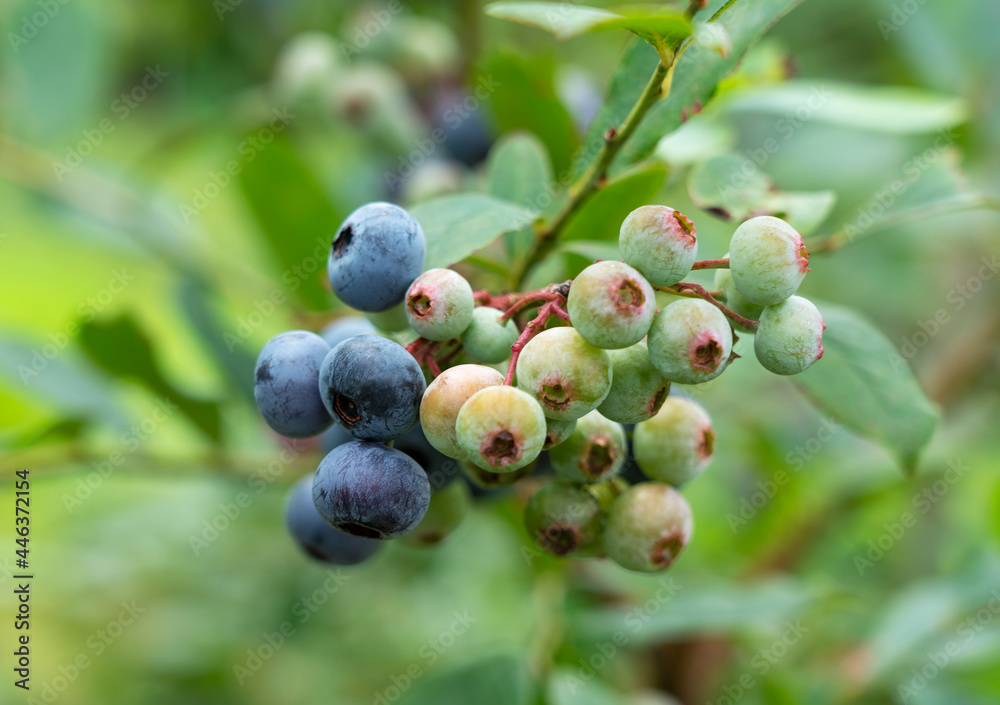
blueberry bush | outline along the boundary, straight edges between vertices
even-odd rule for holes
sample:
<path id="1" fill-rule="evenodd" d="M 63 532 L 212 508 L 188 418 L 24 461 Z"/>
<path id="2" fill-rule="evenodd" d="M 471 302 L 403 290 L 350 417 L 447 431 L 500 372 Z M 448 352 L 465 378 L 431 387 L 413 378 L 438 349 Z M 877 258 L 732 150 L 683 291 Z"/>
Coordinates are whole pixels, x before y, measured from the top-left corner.
<path id="1" fill-rule="evenodd" d="M 1000 377 L 997 254 L 1000 85 L 994 3 L 933 0 L 678 0 L 672 3 L 360 0 L 325 5 L 248 0 L 195 3 L 27 0 L 3 8 L 1 163 L 0 445 L 5 496 L 25 469 L 31 474 L 31 690 L 5 679 L 3 703 L 135 702 L 570 705 L 829 703 L 996 703 L 1000 695 L 1000 490 L 996 412 Z M 0 604 L 17 614 L 18 528 L 0 518 Z"/>

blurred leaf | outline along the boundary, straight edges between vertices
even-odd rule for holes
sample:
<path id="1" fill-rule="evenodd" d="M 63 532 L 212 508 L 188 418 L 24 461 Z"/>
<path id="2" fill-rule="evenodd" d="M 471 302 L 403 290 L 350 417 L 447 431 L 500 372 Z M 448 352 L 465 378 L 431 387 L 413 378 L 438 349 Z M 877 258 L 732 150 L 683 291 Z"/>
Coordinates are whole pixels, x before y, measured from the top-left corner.
<path id="1" fill-rule="evenodd" d="M 553 196 L 550 190 L 554 187 L 552 170 L 545 147 L 537 137 L 528 133 L 514 133 L 501 138 L 491 151 L 487 168 L 488 192 L 492 195 L 530 209 L 541 210 Z M 503 234 L 505 248 L 509 262 L 517 262 L 533 241 L 534 234 L 530 227 Z"/>
<path id="2" fill-rule="evenodd" d="M 506 135 L 499 140 L 491 151 L 487 168 L 488 192 L 495 197 L 535 210 L 539 209 L 538 202 L 540 196 L 549 187 L 552 180 L 552 171 L 544 144 L 534 135 L 522 132 Z"/>
<path id="3" fill-rule="evenodd" d="M 621 260 L 622 258 L 617 242 L 576 240 L 559 243 L 556 248 L 556 252 L 565 252 L 575 254 L 592 261 L 601 260 Z"/>
<path id="4" fill-rule="evenodd" d="M 130 316 L 121 316 L 112 320 L 88 322 L 82 325 L 79 332 L 79 341 L 84 351 L 93 362 L 116 378 L 133 380 L 146 388 L 155 395 L 173 405 L 207 436 L 217 442 L 221 437 L 220 409 L 216 404 L 192 398 L 173 387 L 162 374 L 155 361 L 150 341 Z"/>
<path id="5" fill-rule="evenodd" d="M 617 179 L 610 181 L 585 202 L 569 222 L 562 237 L 563 240 L 617 240 L 620 233 L 621 223 L 634 208 L 650 203 L 659 190 L 665 180 L 667 171 L 665 165 L 653 163 L 625 174 L 620 175 Z"/>
<path id="6" fill-rule="evenodd" d="M 682 124 L 686 116 L 699 111 L 713 95 L 720 80 L 733 70 L 747 50 L 765 33 L 767 29 L 802 0 L 759 0 L 755 2 L 727 3 L 712 20 L 720 24 L 732 41 L 732 51 L 726 58 L 713 50 L 689 43 L 677 62 L 669 95 L 654 105 L 617 156 L 612 166 L 612 174 L 648 156 L 661 138 Z M 642 60 L 648 67 L 648 71 L 628 83 L 624 90 L 634 101 L 648 80 L 657 58 L 650 48 Z M 608 127 L 618 126 L 626 114 L 618 108 L 601 115 L 591 131 L 591 136 L 603 134 Z M 635 77 L 635 65 L 626 68 L 628 75 Z"/>
<path id="7" fill-rule="evenodd" d="M 909 366 L 886 337 L 871 324 L 849 309 L 825 305 L 820 308 L 827 326 L 823 337 L 824 357 L 805 372 L 795 377 L 796 384 L 815 406 L 859 434 L 882 444 L 893 453 L 906 472 L 913 473 L 921 451 L 931 438 L 938 419 L 938 413 L 919 385 Z"/>
<path id="8" fill-rule="evenodd" d="M 99 420 L 117 427 L 126 427 L 126 420 L 119 404 L 108 391 L 105 382 L 100 375 L 74 352 L 63 350 L 54 355 L 48 355 L 51 341 L 28 342 L 6 332 L 0 339 L 0 370 L 11 382 L 10 389 L 15 392 L 23 391 L 24 395 L 35 401 L 50 405 L 60 412 L 64 419 L 83 418 L 90 420 Z"/>
<path id="9" fill-rule="evenodd" d="M 527 705 L 532 702 L 533 688 L 529 671 L 522 659 L 512 655 L 492 655 L 463 663 L 432 674 L 418 683 L 398 701 L 399 705 L 466 705 L 470 703 L 481 703 L 485 705 Z"/>
<path id="10" fill-rule="evenodd" d="M 522 57 L 511 53 L 500 53 L 484 61 L 484 72 L 500 86 L 485 105 L 493 112 L 500 133 L 522 130 L 537 136 L 547 148 L 555 174 L 560 181 L 564 181 L 562 174 L 570 165 L 579 146 L 579 139 L 572 118 L 558 97 L 554 84 L 555 62 L 543 56 Z"/>
<path id="11" fill-rule="evenodd" d="M 729 154 L 711 158 L 693 168 L 689 175 L 688 190 L 692 201 L 699 207 L 727 220 L 739 222 L 756 215 L 773 215 L 784 219 L 804 235 L 810 234 L 826 219 L 834 205 L 837 196 L 831 191 L 809 192 L 782 192 L 777 190 L 773 182 L 748 158 Z"/>
<path id="12" fill-rule="evenodd" d="M 491 16 L 537 27 L 550 32 L 560 41 L 591 31 L 615 29 L 629 30 L 645 38 L 652 43 L 673 42 L 690 34 L 691 24 L 683 14 L 666 12 L 642 7 L 632 7 L 614 11 L 564 3 L 534 2 L 497 2 L 486 6 L 486 13 Z"/>
<path id="13" fill-rule="evenodd" d="M 255 359 L 240 346 L 229 346 L 222 335 L 223 329 L 216 312 L 210 307 L 215 295 L 194 278 L 186 277 L 181 282 L 178 295 L 182 309 L 195 332 L 229 382 L 231 388 L 239 393 L 248 401 L 253 401 L 253 387 Z"/>
<path id="14" fill-rule="evenodd" d="M 513 203 L 482 194 L 467 193 L 448 196 L 418 205 L 411 209 L 412 216 L 421 224 L 427 239 L 427 256 L 425 268 L 445 267 L 460 261 L 480 248 L 484 247 L 505 232 L 517 229 L 533 222 L 538 214 Z"/>
<path id="15" fill-rule="evenodd" d="M 260 233 L 281 272 L 280 279 L 289 293 L 297 297 L 302 305 L 312 310 L 329 310 L 330 298 L 322 283 L 325 272 L 326 252 L 333 234 L 346 214 L 338 212 L 327 197 L 316 176 L 285 138 L 278 137 L 244 166 L 239 176 L 239 181 L 251 211 L 256 218 Z"/>
<path id="16" fill-rule="evenodd" d="M 725 106 L 728 111 L 761 112 L 779 115 L 793 114 L 804 109 L 808 111 L 806 120 L 871 131 L 907 134 L 931 132 L 946 129 L 963 123 L 967 118 L 967 107 L 962 99 L 918 89 L 893 86 L 867 86 L 825 81 L 821 83 L 800 80 L 733 94 L 726 101 Z"/>
<path id="17" fill-rule="evenodd" d="M 606 683 L 596 680 L 589 671 L 578 669 L 560 668 L 553 672 L 549 679 L 547 686 L 547 705 L 626 705 L 629 701 L 614 691 Z"/>
<path id="18" fill-rule="evenodd" d="M 5 32 L 6 42 L 13 51 L 5 52 L 4 101 L 6 117 L 21 131 L 39 139 L 72 142 L 75 159 L 101 149 L 101 143 L 110 138 L 118 124 L 131 110 L 117 95 L 108 95 L 104 73 L 108 67 L 108 54 L 113 45 L 103 25 L 104 15 L 85 3 L 62 3 L 47 11 L 34 0 L 19 3 L 5 19 L 11 19 L 11 32 Z M 60 144 L 56 154 L 65 167 L 69 144 Z M 78 152 L 77 144 L 85 145 Z"/>
<path id="19" fill-rule="evenodd" d="M 649 600 L 643 606 L 653 604 L 657 608 L 631 609 L 602 607 L 583 614 L 575 626 L 580 631 L 575 636 L 584 641 L 611 640 L 617 632 L 628 638 L 629 645 L 642 646 L 705 631 L 729 634 L 778 623 L 790 617 L 814 599 L 814 595 L 800 583 L 787 580 L 773 580 L 749 584 L 683 584 L 677 580 L 674 592 L 668 591 L 660 602 Z M 669 585 L 672 581 L 663 579 Z"/>
<path id="20" fill-rule="evenodd" d="M 715 119 L 706 114 L 701 114 L 689 120 L 658 143 L 655 152 L 655 157 L 672 165 L 686 165 L 704 161 L 716 156 L 728 153 L 736 145 L 736 131 L 723 120 Z"/>

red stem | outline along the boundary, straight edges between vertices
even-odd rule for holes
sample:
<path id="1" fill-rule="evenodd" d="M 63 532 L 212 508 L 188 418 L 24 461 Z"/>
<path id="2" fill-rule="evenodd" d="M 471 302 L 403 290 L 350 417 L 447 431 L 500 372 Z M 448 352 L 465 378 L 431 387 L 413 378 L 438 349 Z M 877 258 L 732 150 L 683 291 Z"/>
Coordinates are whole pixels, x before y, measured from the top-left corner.
<path id="1" fill-rule="evenodd" d="M 730 261 L 728 257 L 724 258 L 696 261 L 692 266 L 692 271 L 697 270 L 709 269 L 728 268 Z"/>
<path id="2" fill-rule="evenodd" d="M 658 290 L 674 294 L 682 293 L 685 289 L 693 292 L 699 297 L 718 308 L 729 319 L 740 324 L 753 331 L 757 329 L 759 322 L 744 317 L 737 314 L 717 300 L 714 296 L 703 287 L 694 283 L 681 282 L 673 286 L 676 288 L 664 287 L 656 287 Z"/>
<path id="3" fill-rule="evenodd" d="M 508 386 L 512 385 L 518 358 L 526 344 L 539 333 L 543 331 L 548 320 L 554 315 L 568 322 L 570 317 L 565 311 L 561 303 L 562 296 L 557 294 L 555 298 L 543 304 L 535 318 L 528 322 L 511 348 L 512 353 L 504 384 Z"/>

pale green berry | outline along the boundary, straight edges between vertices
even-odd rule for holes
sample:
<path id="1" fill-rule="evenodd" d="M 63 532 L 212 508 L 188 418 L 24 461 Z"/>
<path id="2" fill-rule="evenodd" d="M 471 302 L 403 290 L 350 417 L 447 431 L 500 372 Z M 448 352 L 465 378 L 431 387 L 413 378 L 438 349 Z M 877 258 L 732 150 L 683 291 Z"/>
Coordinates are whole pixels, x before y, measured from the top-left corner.
<path id="1" fill-rule="evenodd" d="M 555 480 L 542 485 L 530 498 L 525 508 L 524 519 L 527 530 L 542 549 L 553 555 L 564 556 L 588 547 L 599 539 L 602 527 L 602 515 L 600 503 L 584 489 L 559 480 Z"/>
<path id="2" fill-rule="evenodd" d="M 804 371 L 823 355 L 822 335 L 826 326 L 821 314 L 813 303 L 803 297 L 792 296 L 785 301 L 776 305 L 766 307 L 760 317 L 760 322 L 754 342 L 754 348 L 757 359 L 767 370 L 780 375 L 793 375 Z"/>
<path id="3" fill-rule="evenodd" d="M 452 482 L 432 494 L 427 512 L 416 528 L 399 539 L 404 543 L 416 546 L 430 546 L 438 544 L 459 526 L 468 512 L 471 502 L 471 494 L 467 485 L 463 482 Z"/>
<path id="4" fill-rule="evenodd" d="M 686 216 L 666 206 L 650 205 L 638 208 L 630 213 L 622 223 L 619 240 L 619 247 L 626 263 L 634 267 L 654 286 L 671 286 L 682 280 L 691 270 L 697 255 L 697 239 L 695 227 Z"/>
<path id="5" fill-rule="evenodd" d="M 516 367 L 517 386 L 532 395 L 541 405 L 546 416 L 558 419 L 578 419 L 596 408 L 604 399 L 610 389 L 612 378 L 610 358 L 607 352 L 585 341 L 574 328 L 560 327 L 544 331 L 528 342 L 519 355 Z"/>
<path id="6" fill-rule="evenodd" d="M 495 472 L 513 472 L 533 462 L 542 450 L 546 432 L 545 417 L 539 404 L 528 394 L 512 386 L 496 386 L 483 389 L 468 399 L 459 412 L 456 423 L 457 439 L 468 460 L 483 469 Z"/>
<path id="7" fill-rule="evenodd" d="M 562 420 L 546 417 L 546 423 L 547 427 L 545 444 L 543 449 L 547 450 L 565 441 L 576 427 L 577 420 L 573 419 Z"/>
<path id="8" fill-rule="evenodd" d="M 609 420 L 596 411 L 592 411 L 577 421 L 577 425 L 566 441 L 552 448 L 549 453 L 551 462 L 556 474 L 568 481 L 580 484 L 585 484 L 604 481 L 620 472 L 624 465 L 628 455 L 628 444 L 625 429 L 621 424 Z"/>
<path id="9" fill-rule="evenodd" d="M 773 216 L 759 216 L 747 220 L 738 227 L 732 238 L 730 248 L 730 267 L 735 287 L 745 299 L 760 306 L 775 305 L 793 295 L 809 270 L 808 263 L 809 256 L 800 234 L 786 222 Z"/>
<path id="10" fill-rule="evenodd" d="M 504 311 L 486 306 L 474 308 L 471 322 L 461 337 L 463 348 L 470 358 L 486 364 L 496 364 L 508 359 L 511 354 L 511 349 L 519 334 L 516 324 L 513 320 L 499 321 Z"/>
<path id="11" fill-rule="evenodd" d="M 646 342 L 642 341 L 628 348 L 609 351 L 612 364 L 612 385 L 609 393 L 598 409 L 603 416 L 622 424 L 635 424 L 653 417 L 660 408 L 670 391 L 670 382 L 655 368 L 650 360 Z"/>
<path id="12" fill-rule="evenodd" d="M 671 486 L 656 482 L 643 482 L 630 487 L 614 502 L 607 517 L 603 537 L 605 552 L 614 562 L 628 570 L 651 573 L 663 571 L 670 566 L 690 541 L 693 525 L 690 508 L 682 496 Z"/>
<path id="13" fill-rule="evenodd" d="M 752 303 L 740 294 L 734 284 L 731 271 L 727 269 L 717 269 L 715 276 L 715 289 L 722 291 L 722 300 L 728 308 L 738 315 L 753 321 L 758 320 L 764 307 Z M 733 326 L 742 333 L 753 333 L 754 331 L 734 321 Z"/>
<path id="14" fill-rule="evenodd" d="M 427 386 L 420 404 L 420 422 L 428 442 L 438 451 L 451 458 L 464 459 L 465 455 L 459 446 L 456 434 L 456 422 L 460 409 L 471 396 L 484 388 L 503 384 L 503 375 L 489 367 L 467 364 L 447 369 Z"/>
<path id="15" fill-rule="evenodd" d="M 586 267 L 572 282 L 567 300 L 567 310 L 574 327 L 587 342 L 604 349 L 625 348 L 638 342 L 646 336 L 656 311 L 655 295 L 651 286 L 635 268 L 621 262 L 603 261 Z"/>
<path id="16" fill-rule="evenodd" d="M 472 289 L 467 280 L 455 271 L 442 268 L 436 268 L 424 272 L 412 283 L 406 293 L 405 306 L 405 313 L 410 326 L 425 339 L 436 341 L 446 341 L 459 337 L 471 323 L 475 304 Z"/>
<path id="17" fill-rule="evenodd" d="M 708 381 L 720 375 L 728 363 L 733 344 L 732 331 L 727 319 L 718 308 L 701 299 L 686 299 L 676 301 L 663 308 L 654 320 L 648 338 L 649 357 L 654 367 L 665 377 L 671 381 L 683 384 L 696 384 Z"/>
<path id="18" fill-rule="evenodd" d="M 378 330 L 389 332 L 397 332 L 404 331 L 411 332 L 405 311 L 405 302 L 382 312 L 365 312 L 364 315 Z"/>
<path id="19" fill-rule="evenodd" d="M 632 451 L 637 465 L 649 479 L 676 485 L 680 485 L 701 473 L 710 461 L 714 450 L 715 436 L 710 417 L 700 404 L 684 396 L 672 396 L 667 399 L 658 413 L 651 419 L 637 425 L 634 429 Z"/>

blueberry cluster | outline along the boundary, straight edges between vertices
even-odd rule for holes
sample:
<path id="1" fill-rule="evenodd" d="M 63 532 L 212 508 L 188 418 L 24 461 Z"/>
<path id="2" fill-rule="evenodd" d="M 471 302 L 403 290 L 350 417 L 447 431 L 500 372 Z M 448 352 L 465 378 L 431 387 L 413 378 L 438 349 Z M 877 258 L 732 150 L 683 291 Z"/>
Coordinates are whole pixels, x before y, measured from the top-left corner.
<path id="1" fill-rule="evenodd" d="M 738 226 L 727 258 L 697 262 L 697 230 L 688 218 L 666 206 L 644 206 L 632 212 L 622 224 L 619 242 L 624 261 L 599 261 L 585 268 L 575 279 L 534 292 L 498 294 L 476 291 L 459 272 L 438 267 L 424 271 L 426 245 L 422 228 L 405 210 L 387 203 L 370 203 L 351 214 L 333 239 L 328 266 L 331 287 L 342 300 L 369 316 L 340 319 L 318 335 L 305 331 L 284 332 L 267 343 L 258 359 L 255 392 L 261 415 L 276 432 L 298 438 L 324 433 L 326 455 L 311 481 L 309 502 L 304 484 L 295 486 L 288 504 L 288 525 L 300 544 L 311 556 L 348 565 L 373 554 L 378 541 L 406 535 L 409 542 L 435 543 L 458 525 L 469 494 L 465 484 L 436 481 L 456 466 L 475 489 L 508 485 L 541 467 L 555 474 L 528 500 L 523 520 L 541 549 L 558 556 L 607 557 L 631 571 L 654 572 L 667 568 L 687 545 L 692 531 L 691 510 L 677 488 L 703 471 L 713 455 L 715 436 L 707 411 L 688 396 L 671 392 L 671 384 L 697 385 L 716 378 L 738 357 L 732 351 L 738 332 L 754 332 L 756 357 L 767 370 L 784 375 L 800 373 L 822 355 L 823 320 L 813 303 L 794 295 L 807 270 L 808 255 L 799 234 L 781 219 L 763 215 Z M 694 269 L 717 268 L 716 291 L 681 281 Z M 621 474 L 631 458 L 643 474 L 631 487 Z M 678 297 L 658 311 L 656 291 Z M 379 330 L 410 328 L 408 338 Z M 518 323 L 533 306 L 538 315 Z"/>

